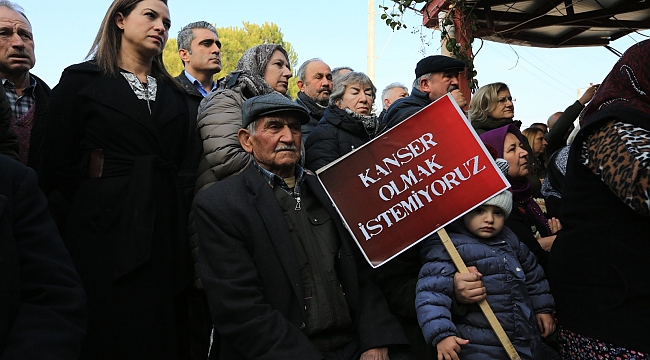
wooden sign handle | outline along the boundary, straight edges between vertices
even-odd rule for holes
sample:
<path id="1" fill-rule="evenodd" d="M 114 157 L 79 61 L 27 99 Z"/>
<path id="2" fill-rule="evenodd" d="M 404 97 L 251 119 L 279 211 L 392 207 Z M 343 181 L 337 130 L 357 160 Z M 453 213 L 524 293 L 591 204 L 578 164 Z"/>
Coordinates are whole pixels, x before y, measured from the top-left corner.
<path id="1" fill-rule="evenodd" d="M 520 357 L 494 314 L 485 298 L 478 303 L 481 309 L 505 350 L 511 360 L 520 360 Z M 460 273 L 469 273 L 469 272 L 463 260 L 451 240 L 445 229 L 443 228 L 437 232 L 443 243 L 453 262 Z"/>

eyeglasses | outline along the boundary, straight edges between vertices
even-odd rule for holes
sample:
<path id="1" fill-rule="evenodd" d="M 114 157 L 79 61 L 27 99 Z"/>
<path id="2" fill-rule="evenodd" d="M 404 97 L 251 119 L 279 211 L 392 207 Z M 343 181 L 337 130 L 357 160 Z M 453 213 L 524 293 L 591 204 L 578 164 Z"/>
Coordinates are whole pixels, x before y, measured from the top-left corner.
<path id="1" fill-rule="evenodd" d="M 511 97 L 507 97 L 499 98 L 498 101 L 499 103 L 503 104 L 507 102 L 508 101 L 512 102 L 512 103 L 516 102 L 516 99 L 515 99 L 510 96 Z"/>

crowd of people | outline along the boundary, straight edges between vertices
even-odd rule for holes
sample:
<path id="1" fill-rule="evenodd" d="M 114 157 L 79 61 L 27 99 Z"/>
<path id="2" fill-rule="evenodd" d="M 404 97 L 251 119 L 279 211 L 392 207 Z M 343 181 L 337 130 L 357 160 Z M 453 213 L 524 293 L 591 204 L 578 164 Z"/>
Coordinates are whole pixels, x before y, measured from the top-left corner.
<path id="1" fill-rule="evenodd" d="M 162 55 L 172 21 L 166 0 L 114 0 L 108 9 L 85 62 L 67 67 L 53 89 L 31 72 L 35 62 L 32 27 L 20 5 L 0 0 L 0 270 L 0 359 L 506 359 L 510 356 L 478 306 L 486 299 L 521 359 L 650 359 L 650 284 L 644 276 L 650 254 L 650 77 L 650 40 L 630 47 L 600 85 L 591 85 L 574 104 L 525 130 L 515 118 L 514 97 L 505 83 L 483 85 L 468 102 L 458 86 L 465 63 L 443 55 L 426 56 L 415 65 L 413 88 L 392 82 L 381 93 L 382 110 L 374 108 L 378 88 L 366 74 L 344 66 L 333 69 L 319 58 L 307 60 L 295 72 L 299 93 L 294 101 L 287 94 L 293 72 L 287 52 L 278 44 L 261 44 L 245 51 L 233 72 L 221 75 L 221 44 L 216 28 L 203 20 L 186 25 L 178 34 L 178 53 L 185 70 L 173 78 L 164 67 Z M 437 234 L 430 236 L 375 270 L 368 265 L 314 172 L 376 138 L 448 93 L 462 111 L 511 186 L 446 226 L 452 240 L 470 272 L 459 273 Z"/>

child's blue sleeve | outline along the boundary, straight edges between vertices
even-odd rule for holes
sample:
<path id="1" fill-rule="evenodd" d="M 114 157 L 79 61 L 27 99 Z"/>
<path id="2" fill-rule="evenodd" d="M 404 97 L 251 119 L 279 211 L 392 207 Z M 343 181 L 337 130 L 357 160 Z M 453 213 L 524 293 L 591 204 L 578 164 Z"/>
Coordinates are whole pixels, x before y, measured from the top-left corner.
<path id="1" fill-rule="evenodd" d="M 426 342 L 434 346 L 441 340 L 449 336 L 457 336 L 456 328 L 452 320 L 450 311 L 453 293 L 453 280 L 456 269 L 443 246 L 441 241 L 438 237 L 427 240 L 422 251 L 423 265 L 420 272 L 416 288 L 416 298 L 415 305 L 419 324 L 422 330 Z"/>

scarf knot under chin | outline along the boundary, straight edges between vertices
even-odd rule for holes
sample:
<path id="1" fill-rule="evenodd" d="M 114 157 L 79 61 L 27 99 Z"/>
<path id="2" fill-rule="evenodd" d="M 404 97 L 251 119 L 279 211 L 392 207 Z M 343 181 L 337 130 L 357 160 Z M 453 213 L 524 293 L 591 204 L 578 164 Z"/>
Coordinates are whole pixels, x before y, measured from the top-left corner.
<path id="1" fill-rule="evenodd" d="M 356 113 L 348 108 L 344 108 L 345 112 L 349 115 L 356 120 L 358 120 L 363 124 L 364 128 L 372 140 L 376 134 L 378 127 L 378 122 L 376 117 L 374 114 L 368 115 L 364 115 Z"/>

